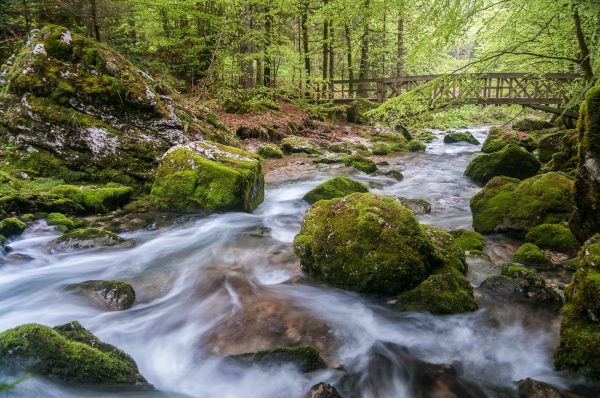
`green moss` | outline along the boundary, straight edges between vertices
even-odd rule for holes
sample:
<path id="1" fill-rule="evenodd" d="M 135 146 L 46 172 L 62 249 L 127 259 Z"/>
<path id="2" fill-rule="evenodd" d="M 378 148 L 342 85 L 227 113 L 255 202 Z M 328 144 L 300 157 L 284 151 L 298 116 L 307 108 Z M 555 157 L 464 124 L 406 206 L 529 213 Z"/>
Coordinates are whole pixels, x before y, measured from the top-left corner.
<path id="1" fill-rule="evenodd" d="M 283 158 L 283 153 L 279 147 L 273 144 L 267 144 L 260 147 L 259 148 L 257 153 L 261 156 L 265 158 Z"/>
<path id="2" fill-rule="evenodd" d="M 375 163 L 371 160 L 362 156 L 358 155 L 349 155 L 343 157 L 343 161 L 346 167 L 353 167 L 360 171 L 368 174 L 373 173 L 377 171 L 377 167 Z"/>
<path id="3" fill-rule="evenodd" d="M 90 212 L 99 213 L 103 213 L 114 210 L 124 205 L 129 202 L 133 192 L 133 188 L 123 186 L 99 188 L 91 187 L 68 185 L 61 185 L 51 189 L 49 193 L 67 198 L 80 205 Z"/>
<path id="4" fill-rule="evenodd" d="M 473 311 L 477 310 L 478 306 L 473 297 L 473 289 L 470 283 L 462 274 L 455 272 L 444 272 L 435 274 L 430 276 L 417 287 L 400 295 L 398 298 L 397 308 L 406 311 L 426 311 L 436 314 L 449 314 Z"/>
<path id="5" fill-rule="evenodd" d="M 0 222 L 0 235 L 9 238 L 22 234 L 28 226 L 17 218 L 11 217 L 12 218 L 7 218 L 1 221 Z"/>
<path id="6" fill-rule="evenodd" d="M 425 144 L 421 141 L 417 139 L 414 139 L 408 142 L 408 150 L 411 152 L 415 152 L 423 151 L 427 150 Z"/>
<path id="7" fill-rule="evenodd" d="M 471 198 L 471 208 L 473 215 L 473 228 L 480 233 L 507 232 L 522 234 L 527 229 L 536 225 L 558 223 L 568 220 L 574 208 L 574 203 L 572 191 L 573 185 L 571 180 L 557 173 L 547 173 L 522 181 L 505 177 L 496 177 L 489 181 L 482 190 Z"/>
<path id="8" fill-rule="evenodd" d="M 501 271 L 501 275 L 513 279 L 523 279 L 527 281 L 532 285 L 539 285 L 543 286 L 544 283 L 540 276 L 534 271 L 526 267 L 516 264 L 509 263 L 502 266 Z"/>
<path id="9" fill-rule="evenodd" d="M 223 210 L 235 210 L 252 211 L 261 203 L 264 197 L 264 179 L 261 163 L 254 155 L 239 149 L 204 142 L 195 149 L 183 147 L 172 151 L 164 158 L 157 171 L 151 193 L 153 199 L 158 207 L 181 211 L 189 211 L 202 210 L 210 211 Z M 209 154 L 205 156 L 201 151 Z"/>
<path id="10" fill-rule="evenodd" d="M 47 217 L 47 221 L 49 225 L 56 226 L 61 232 L 66 232 L 75 228 L 81 228 L 86 223 L 82 220 L 72 217 L 65 216 L 64 214 L 58 213 L 50 213 Z"/>
<path id="11" fill-rule="evenodd" d="M 510 144 L 503 149 L 495 153 L 481 155 L 474 158 L 469 164 L 464 174 L 470 177 L 477 181 L 486 182 L 492 178 L 498 176 L 504 176 L 522 179 L 528 178 L 534 176 L 539 170 L 541 166 L 538 160 L 530 153 L 514 144 Z"/>
<path id="12" fill-rule="evenodd" d="M 302 372 L 307 373 L 327 368 L 326 364 L 315 347 L 307 345 L 302 346 L 288 347 L 287 346 L 279 347 L 270 350 L 231 356 L 230 358 L 240 361 L 253 363 L 265 366 L 283 366 L 287 364 L 292 364 L 298 367 Z"/>
<path id="13" fill-rule="evenodd" d="M 537 139 L 530 134 L 514 131 L 510 129 L 497 126 L 493 126 L 489 131 L 485 141 L 482 147 L 482 152 L 487 153 L 491 153 L 500 151 L 510 144 L 514 144 L 524 148 L 532 152 L 537 146 Z"/>
<path id="14" fill-rule="evenodd" d="M 309 203 L 312 204 L 320 200 L 326 200 L 343 197 L 352 193 L 359 192 L 368 192 L 367 186 L 361 183 L 345 177 L 335 177 L 319 185 L 304 195 L 303 199 Z"/>
<path id="15" fill-rule="evenodd" d="M 513 257 L 513 261 L 521 264 L 542 266 L 547 265 L 552 265 L 551 261 L 545 257 L 541 249 L 537 246 L 531 243 L 525 243 L 516 251 Z"/>
<path id="16" fill-rule="evenodd" d="M 378 143 L 374 143 L 370 149 L 372 154 L 381 156 L 390 154 L 396 152 L 402 152 L 407 149 L 405 144 L 394 144 Z"/>
<path id="17" fill-rule="evenodd" d="M 448 131 L 444 137 L 444 143 L 448 143 L 448 144 L 460 142 L 466 142 L 474 145 L 478 145 L 481 143 L 468 131 L 464 132 Z"/>
<path id="18" fill-rule="evenodd" d="M 528 118 L 525 118 L 518 121 L 513 124 L 513 129 L 524 132 L 527 131 L 536 131 L 546 129 L 553 127 L 552 124 L 544 120 Z"/>
<path id="19" fill-rule="evenodd" d="M 445 270 L 450 269 L 454 269 L 462 274 L 466 274 L 468 268 L 464 252 L 456 243 L 456 242 L 452 235 L 440 228 L 429 225 L 423 225 L 425 232 L 430 236 L 434 246 L 434 254 L 437 259 L 437 269 L 441 269 Z"/>
<path id="20" fill-rule="evenodd" d="M 26 324 L 0 333 L 0 362 L 9 368 L 28 371 L 74 383 L 129 384 L 138 384 L 147 382 L 139 372 L 135 363 L 129 356 L 115 347 L 101 342 L 92 334 L 76 322 L 71 323 L 53 328 L 37 324 Z"/>
<path id="21" fill-rule="evenodd" d="M 1 235 L 0 236 L 0 248 L 3 247 L 6 242 L 7 238 L 5 236 Z"/>
<path id="22" fill-rule="evenodd" d="M 485 245 L 485 239 L 482 235 L 477 232 L 469 230 L 457 230 L 455 231 L 450 231 L 450 233 L 454 238 L 456 245 L 464 251 L 475 252 L 479 251 L 480 252 L 482 251 Z"/>
<path id="23" fill-rule="evenodd" d="M 109 231 L 97 228 L 78 228 L 80 229 L 75 229 L 63 235 L 50 243 L 49 250 L 52 253 L 58 253 L 80 249 L 85 249 L 102 246 L 114 246 L 120 244 L 126 243 L 127 241 L 116 234 Z"/>
<path id="24" fill-rule="evenodd" d="M 429 131 L 423 131 L 416 134 L 414 138 L 422 142 L 426 143 L 430 143 L 437 139 L 438 137 L 433 133 Z"/>
<path id="25" fill-rule="evenodd" d="M 301 266 L 304 271 L 315 277 L 342 288 L 363 292 L 397 293 L 412 288 L 426 278 L 433 267 L 439 265 L 440 260 L 434 253 L 434 248 L 431 239 L 412 213 L 392 198 L 368 193 L 355 193 L 343 198 L 317 202 L 309 208 L 302 222 L 301 230 L 294 240 L 294 251 L 300 259 Z"/>
<path id="26" fill-rule="evenodd" d="M 571 252 L 579 247 L 579 243 L 567 226 L 563 224 L 544 224 L 533 227 L 528 230 L 526 235 L 525 240 L 534 244 L 544 249 L 550 249 L 565 252 Z"/>
<path id="27" fill-rule="evenodd" d="M 91 280 L 67 286 L 67 289 L 77 291 L 89 297 L 93 301 L 98 302 L 109 309 L 119 311 L 128 309 L 134 304 L 136 296 L 133 287 L 128 283 L 117 280 Z"/>

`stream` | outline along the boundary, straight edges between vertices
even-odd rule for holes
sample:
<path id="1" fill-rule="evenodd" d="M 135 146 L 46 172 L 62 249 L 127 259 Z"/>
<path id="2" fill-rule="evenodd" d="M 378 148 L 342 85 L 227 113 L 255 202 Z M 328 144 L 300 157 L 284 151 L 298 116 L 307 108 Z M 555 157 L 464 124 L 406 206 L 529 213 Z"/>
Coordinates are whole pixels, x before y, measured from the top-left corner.
<path id="1" fill-rule="evenodd" d="M 398 313 L 386 308 L 386 300 L 329 287 L 302 274 L 290 247 L 308 205 L 300 199 L 310 189 L 333 176 L 348 176 L 369 184 L 372 192 L 429 200 L 433 212 L 419 217 L 421 221 L 447 229 L 471 228 L 470 197 L 481 188 L 462 175 L 469 161 L 481 147 L 468 144 L 443 144 L 441 131 L 435 132 L 439 138 L 427 146 L 426 153 L 405 153 L 386 158 L 389 168 L 400 169 L 405 177 L 401 182 L 385 176 L 368 176 L 348 167 L 323 165 L 296 173 L 273 172 L 268 175 L 264 202 L 253 214 L 230 213 L 180 218 L 165 227 L 143 229 L 121 235 L 136 241 L 135 247 L 97 249 L 50 255 L 46 245 L 59 235 L 41 221 L 10 245 L 14 250 L 0 262 L 0 330 L 32 322 L 53 326 L 76 320 L 103 340 L 131 354 L 143 374 L 155 389 L 77 386 L 33 376 L 15 388 L 9 397 L 193 397 L 248 398 L 271 397 L 301 398 L 314 383 L 326 382 L 339 386 L 344 397 L 399 398 L 418 396 L 413 387 L 421 361 L 437 364 L 453 364 L 464 383 L 476 383 L 490 397 L 515 397 L 515 381 L 529 377 L 564 387 L 576 385 L 580 382 L 553 371 L 552 352 L 558 341 L 559 313 L 517 304 L 497 301 L 476 290 L 480 310 L 471 313 L 439 317 L 424 313 Z M 291 344 L 314 344 L 331 368 L 304 375 L 291 366 L 272 368 L 244 365 L 225 360 L 224 356 Z M 138 298 L 131 309 L 117 313 L 99 310 L 82 297 L 64 291 L 66 285 L 91 279 L 119 279 L 133 284 Z M 508 239 L 493 235 L 485 248 L 496 262 L 509 259 L 516 244 Z M 499 273 L 500 267 L 470 258 L 469 280 L 477 287 L 484 278 Z M 468 129 L 483 143 L 487 126 Z M 349 381 L 340 368 L 354 376 Z"/>

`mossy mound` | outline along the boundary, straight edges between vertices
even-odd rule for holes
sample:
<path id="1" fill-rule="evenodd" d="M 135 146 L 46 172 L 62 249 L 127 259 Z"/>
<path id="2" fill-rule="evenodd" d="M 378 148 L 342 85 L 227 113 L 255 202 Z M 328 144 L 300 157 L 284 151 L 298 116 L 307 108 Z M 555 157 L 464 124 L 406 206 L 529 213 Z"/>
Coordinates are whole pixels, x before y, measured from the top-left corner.
<path id="1" fill-rule="evenodd" d="M 452 131 L 448 131 L 444 137 L 444 143 L 451 144 L 453 143 L 464 142 L 475 145 L 479 145 L 480 143 L 471 133 L 467 131 L 463 132 Z"/>
<path id="2" fill-rule="evenodd" d="M 264 158 L 283 158 L 283 155 L 284 156 L 282 151 L 277 145 L 273 144 L 266 144 L 259 147 L 257 153 Z"/>
<path id="3" fill-rule="evenodd" d="M 128 243 L 132 243 L 112 232 L 96 228 L 85 228 L 83 229 L 76 229 L 61 236 L 53 241 L 49 245 L 49 253 L 60 253 L 68 251 L 98 247 L 105 247 L 118 245 Z"/>
<path id="4" fill-rule="evenodd" d="M 543 172 L 554 171 L 561 171 L 573 176 L 575 176 L 576 169 L 579 161 L 579 152 L 578 135 L 577 131 L 570 130 L 562 134 L 562 138 L 556 152 L 553 153 L 548 163 L 542 169 Z M 542 156 L 542 151 L 540 148 L 540 156 Z"/>
<path id="5" fill-rule="evenodd" d="M 160 155 L 170 147 L 186 141 L 182 121 L 154 90 L 155 82 L 123 57 L 106 46 L 58 26 L 48 25 L 41 29 L 32 31 L 27 42 L 21 49 L 7 72 L 6 94 L 0 98 L 0 107 L 6 111 L 0 123 L 0 127 L 6 131 L 2 138 L 5 143 L 14 146 L 16 150 L 2 156 L 15 163 L 37 151 L 52 161 L 41 165 L 42 174 L 45 167 L 59 168 L 65 181 L 84 180 L 98 182 L 116 181 L 130 185 L 141 185 L 151 177 Z"/>
<path id="6" fill-rule="evenodd" d="M 51 195 L 56 195 L 70 200 L 80 205 L 89 212 L 94 213 L 103 213 L 114 210 L 128 203 L 134 190 L 130 187 L 124 186 L 114 186 L 110 185 L 101 188 L 95 187 L 68 185 L 61 185 L 53 188 L 48 192 Z"/>
<path id="7" fill-rule="evenodd" d="M 270 367 L 279 367 L 291 364 L 295 366 L 300 370 L 305 373 L 327 368 L 326 364 L 315 347 L 308 345 L 303 346 L 287 347 L 278 347 L 271 350 L 242 354 L 232 356 L 228 357 L 239 362 L 255 364 Z"/>
<path id="8" fill-rule="evenodd" d="M 372 154 L 375 155 L 382 156 L 397 152 L 403 152 L 407 150 L 407 147 L 405 143 L 399 144 L 393 144 L 377 142 L 372 145 L 370 149 Z"/>
<path id="9" fill-rule="evenodd" d="M 545 257 L 541 249 L 537 246 L 532 243 L 526 243 L 519 247 L 513 256 L 513 261 L 521 264 L 535 266 L 548 266 L 553 264 L 549 259 Z"/>
<path id="10" fill-rule="evenodd" d="M 569 222 L 570 227 L 576 237 L 582 242 L 600 231 L 600 110 L 600 81 L 598 81 L 594 88 L 590 89 L 586 95 L 586 100 L 582 103 L 577 127 L 579 144 L 579 161 L 576 174 L 574 191 L 576 204 L 576 210 Z"/>
<path id="11" fill-rule="evenodd" d="M 302 269 L 311 275 L 341 288 L 362 292 L 399 293 L 415 286 L 426 278 L 430 273 L 432 268 L 440 263 L 430 238 L 412 213 L 391 197 L 366 193 L 356 193 L 342 198 L 318 202 L 310 206 L 302 222 L 301 230 L 294 240 L 294 252 L 300 259 Z"/>
<path id="12" fill-rule="evenodd" d="M 368 192 L 368 187 L 361 183 L 345 177 L 336 177 L 322 183 L 304 195 L 303 200 L 311 204 L 312 204 L 320 200 L 326 200 L 343 197 L 350 194 L 357 192 L 363 193 Z"/>
<path id="13" fill-rule="evenodd" d="M 67 286 L 67 290 L 76 292 L 85 296 L 93 302 L 101 307 L 114 311 L 119 311 L 128 309 L 133 305 L 136 296 L 133 288 L 130 284 L 117 280 L 91 280 Z"/>
<path id="14" fill-rule="evenodd" d="M 412 139 L 414 140 L 409 141 L 407 145 L 408 150 L 411 152 L 424 152 L 426 149 L 426 145 L 421 141 L 417 139 Z"/>
<path id="15" fill-rule="evenodd" d="M 518 301 L 539 304 L 561 305 L 563 301 L 562 296 L 557 288 L 547 286 L 545 282 L 537 272 L 521 265 L 510 263 L 502 265 L 501 274 L 487 279 L 482 283 L 481 287 L 492 291 L 506 298 Z"/>
<path id="16" fill-rule="evenodd" d="M 534 244 L 541 248 L 554 250 L 569 253 L 575 250 L 579 247 L 579 243 L 568 227 L 564 224 L 543 224 L 530 228 L 527 232 L 525 239 L 526 241 Z"/>
<path id="17" fill-rule="evenodd" d="M 66 232 L 76 228 L 81 228 L 86 224 L 83 220 L 73 217 L 66 216 L 61 213 L 50 213 L 47 217 L 47 221 L 48 225 L 56 226 L 57 229 L 62 232 Z"/>
<path id="18" fill-rule="evenodd" d="M 565 291 L 566 303 L 563 309 L 563 316 L 560 333 L 560 343 L 555 353 L 554 360 L 557 369 L 581 373 L 593 379 L 600 379 L 600 234 L 596 234 L 584 245 L 579 254 L 577 271 L 574 275 L 571 283 Z"/>
<path id="19" fill-rule="evenodd" d="M 0 333 L 0 362 L 5 369 L 14 369 L 20 371 L 27 371 L 73 383 L 122 384 L 145 384 L 146 380 L 140 373 L 134 360 L 128 355 L 114 346 L 102 342 L 76 321 L 53 328 L 37 324 L 26 324 Z"/>
<path id="20" fill-rule="evenodd" d="M 60 196 L 46 193 L 17 193 L 0 197 L 0 216 L 12 213 L 18 214 L 37 213 L 50 213 L 55 212 L 67 214 L 84 214 L 86 211 L 82 206 L 69 199 L 66 199 Z"/>
<path id="21" fill-rule="evenodd" d="M 553 125 L 545 120 L 529 118 L 524 118 L 512 124 L 513 129 L 524 132 L 529 131 L 537 131 L 547 129 L 553 127 Z"/>
<path id="22" fill-rule="evenodd" d="M 377 167 L 375 163 L 371 160 L 362 156 L 358 155 L 349 155 L 343 157 L 343 161 L 345 166 L 349 167 L 353 167 L 358 170 L 363 172 L 369 174 L 373 173 L 377 171 Z"/>
<path id="23" fill-rule="evenodd" d="M 481 150 L 485 153 L 491 153 L 500 151 L 510 144 L 514 144 L 524 148 L 532 152 L 537 146 L 537 139 L 530 134 L 514 131 L 508 128 L 493 126 L 489 131 Z"/>
<path id="24" fill-rule="evenodd" d="M 0 234 L 7 238 L 9 238 L 20 235 L 24 232 L 26 228 L 26 224 L 17 218 L 11 217 L 0 221 Z"/>
<path id="25" fill-rule="evenodd" d="M 283 151 L 288 154 L 296 153 L 315 154 L 320 154 L 321 150 L 310 140 L 306 138 L 297 137 L 293 136 L 288 136 L 281 141 L 280 146 Z"/>
<path id="26" fill-rule="evenodd" d="M 466 260 L 465 253 L 457 245 L 452 235 L 440 228 L 429 225 L 422 225 L 425 231 L 430 237 L 432 241 L 434 249 L 434 256 L 436 257 L 437 267 L 434 272 L 445 272 L 451 269 L 457 271 L 462 274 L 466 274 L 468 267 Z"/>
<path id="27" fill-rule="evenodd" d="M 467 230 L 456 230 L 448 232 L 454 237 L 456 245 L 464 251 L 475 252 L 481 252 L 485 245 L 485 239 L 482 235 L 475 231 Z"/>
<path id="28" fill-rule="evenodd" d="M 522 179 L 528 178 L 534 176 L 539 170 L 541 166 L 535 156 L 518 146 L 513 144 L 509 144 L 503 150 L 489 154 L 485 154 L 475 157 L 469 164 L 464 174 L 473 179 L 484 183 L 497 176 L 504 176 Z"/>
<path id="29" fill-rule="evenodd" d="M 564 137 L 567 132 L 562 131 L 546 134 L 540 137 L 538 145 L 538 155 L 539 159 L 542 163 L 546 163 L 551 160 L 553 155 L 561 150 L 562 141 Z"/>
<path id="30" fill-rule="evenodd" d="M 229 210 L 252 211 L 264 200 L 264 179 L 260 157 L 243 150 L 206 141 L 173 147 L 164 156 L 155 176 L 155 180 L 151 192 L 151 198 L 158 208 L 187 212 L 200 210 L 209 211 Z"/>
<path id="31" fill-rule="evenodd" d="M 559 223 L 568 220 L 574 209 L 574 202 L 572 190 L 573 184 L 571 180 L 560 174 L 551 172 L 521 181 L 506 177 L 496 177 L 489 181 L 482 190 L 471 198 L 470 204 L 473 215 L 473 227 L 479 233 L 508 232 L 521 235 L 529 228 L 537 225 Z"/>

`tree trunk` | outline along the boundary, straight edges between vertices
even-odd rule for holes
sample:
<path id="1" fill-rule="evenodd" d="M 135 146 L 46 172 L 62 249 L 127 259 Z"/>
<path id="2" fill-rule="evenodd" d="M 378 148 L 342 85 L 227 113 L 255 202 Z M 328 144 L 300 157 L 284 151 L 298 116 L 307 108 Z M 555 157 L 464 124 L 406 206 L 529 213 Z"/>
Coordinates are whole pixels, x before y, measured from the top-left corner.
<path id="1" fill-rule="evenodd" d="M 97 41 L 101 41 L 100 31 L 98 22 L 97 11 L 97 0 L 90 0 L 91 9 L 92 15 L 92 26 L 95 37 Z"/>
<path id="2" fill-rule="evenodd" d="M 322 93 L 323 97 L 325 97 L 326 87 L 325 89 L 329 73 L 328 72 L 329 50 L 328 38 L 329 32 L 329 21 L 325 16 L 323 23 L 322 58 L 322 78 L 323 82 Z M 325 7 L 327 6 L 328 0 L 323 1 Z"/>
<path id="3" fill-rule="evenodd" d="M 28 33 L 31 29 L 31 20 L 29 7 L 27 3 L 27 0 L 22 0 L 22 13 L 25 20 L 26 30 Z"/>
<path id="4" fill-rule="evenodd" d="M 306 82 L 305 93 L 307 97 L 310 97 L 310 84 L 311 70 L 309 48 L 308 16 L 309 8 L 309 2 L 305 0 L 304 5 L 302 10 L 301 21 L 301 25 L 303 46 L 304 62 L 305 74 Z"/>
<path id="5" fill-rule="evenodd" d="M 359 65 L 359 79 L 364 80 L 368 78 L 369 70 L 369 64 L 368 60 L 369 52 L 370 27 L 367 19 L 361 40 L 361 53 Z M 360 83 L 359 88 L 358 95 L 361 97 L 366 97 L 368 89 L 368 83 Z M 365 0 L 364 5 L 364 9 L 367 14 L 368 12 L 370 1 L 371 0 Z"/>
<path id="6" fill-rule="evenodd" d="M 590 59 L 590 54 L 589 49 L 587 45 L 583 31 L 580 17 L 578 8 L 574 6 L 573 13 L 574 23 L 575 27 L 575 31 L 577 38 L 580 52 L 579 63 L 584 75 L 585 79 L 589 81 L 593 80 L 593 72 Z"/>
<path id="7" fill-rule="evenodd" d="M 252 57 L 252 42 L 248 36 L 252 28 L 251 15 L 251 6 L 245 6 L 243 18 L 243 24 L 246 29 L 242 33 L 242 42 L 240 46 L 240 59 L 241 85 L 243 89 L 250 89 L 255 86 L 254 65 Z"/>
<path id="8" fill-rule="evenodd" d="M 272 27 L 273 17 L 270 9 L 267 9 L 265 19 L 265 52 L 264 75 L 264 86 L 270 87 L 272 83 L 271 75 L 272 71 L 272 61 L 270 49 L 272 42 Z"/>
<path id="9" fill-rule="evenodd" d="M 404 42 L 404 20 L 401 16 L 398 20 L 398 24 L 397 31 L 398 29 L 397 38 L 397 61 L 396 76 L 399 77 L 404 76 L 406 72 L 405 69 L 405 65 Z"/>
<path id="10" fill-rule="evenodd" d="M 330 34 L 329 32 L 329 92 L 329 96 L 331 99 L 334 95 L 333 90 L 334 68 L 334 25 L 333 18 L 329 21 Z"/>
<path id="11" fill-rule="evenodd" d="M 354 78 L 353 64 L 352 57 L 352 42 L 350 37 L 350 33 L 349 26 L 345 23 L 344 29 L 345 33 L 345 37 L 347 49 L 347 58 L 348 78 L 350 82 L 349 85 L 349 90 L 348 92 L 349 98 L 353 97 L 354 89 L 352 81 Z"/>

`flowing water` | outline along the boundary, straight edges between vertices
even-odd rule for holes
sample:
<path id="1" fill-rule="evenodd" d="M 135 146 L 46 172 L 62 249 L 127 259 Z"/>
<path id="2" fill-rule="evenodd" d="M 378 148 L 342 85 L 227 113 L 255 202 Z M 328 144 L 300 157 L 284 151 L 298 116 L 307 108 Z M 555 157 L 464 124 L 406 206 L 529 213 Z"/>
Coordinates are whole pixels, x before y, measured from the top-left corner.
<path id="1" fill-rule="evenodd" d="M 451 376 L 468 391 L 474 381 L 490 396 L 514 396 L 514 381 L 529 377 L 565 386 L 578 381 L 564 378 L 552 370 L 552 350 L 557 341 L 558 314 L 499 301 L 477 292 L 481 309 L 474 313 L 438 317 L 423 313 L 397 313 L 387 309 L 385 300 L 335 289 L 303 276 L 290 247 L 307 206 L 301 199 L 305 192 L 327 179 L 339 175 L 350 176 L 371 185 L 372 192 L 427 199 L 434 211 L 420 220 L 446 229 L 467 228 L 471 225 L 469 198 L 481 188 L 461 175 L 472 157 L 481 147 L 467 144 L 444 145 L 441 138 L 428 145 L 427 153 L 412 153 L 386 159 L 390 168 L 400 169 L 406 178 L 400 182 L 384 176 L 371 177 L 345 167 L 327 166 L 296 173 L 268 175 L 264 202 L 254 213 L 228 213 L 178 220 L 167 227 L 142 229 L 122 236 L 136 240 L 135 248 L 99 249 L 55 255 L 47 253 L 47 244 L 58 235 L 41 222 L 31 228 L 18 240 L 10 243 L 14 251 L 0 262 L 0 330 L 31 322 L 55 326 L 75 319 L 102 339 L 130 353 L 155 390 L 107 389 L 68 385 L 36 376 L 17 386 L 11 397 L 78 397 L 82 396 L 171 397 L 302 397 L 312 384 L 323 381 L 340 386 L 346 397 L 419 397 L 424 372 L 433 371 L 421 361 L 437 364 L 453 364 L 458 376 Z M 300 343 L 314 344 L 333 368 L 304 375 L 292 367 L 269 368 L 229 362 L 223 356 Z M 114 313 L 100 310 L 81 297 L 65 292 L 65 285 L 92 279 L 118 279 L 130 282 L 137 292 L 137 303 L 129 310 Z M 486 277 L 499 272 L 499 268 L 489 263 L 472 261 L 469 277 L 476 286 Z M 495 237 L 487 247 L 500 259 L 515 247 L 510 241 Z M 482 127 L 470 130 L 482 142 L 488 129 Z"/>

